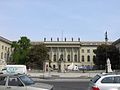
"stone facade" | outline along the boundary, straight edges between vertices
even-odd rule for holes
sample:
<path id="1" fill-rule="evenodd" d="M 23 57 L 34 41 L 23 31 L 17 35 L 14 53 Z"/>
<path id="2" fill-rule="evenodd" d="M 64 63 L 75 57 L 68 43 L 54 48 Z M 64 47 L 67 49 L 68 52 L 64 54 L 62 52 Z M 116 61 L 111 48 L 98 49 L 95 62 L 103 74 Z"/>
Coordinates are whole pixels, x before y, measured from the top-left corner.
<path id="1" fill-rule="evenodd" d="M 73 63 L 78 66 L 92 66 L 94 65 L 93 60 L 95 57 L 96 56 L 94 52 L 93 52 L 97 47 L 98 45 L 105 44 L 105 42 L 89 42 L 91 41 L 86 42 L 77 40 L 79 41 L 65 41 L 67 40 L 63 41 L 58 41 L 60 40 L 55 41 L 51 40 L 52 41 L 46 41 L 46 39 L 42 42 L 32 42 L 33 45 L 37 44 L 37 45 L 41 43 L 44 43 L 49 50 L 48 52 L 49 58 L 50 61 L 51 59 L 51 66 L 53 69 L 57 69 L 61 67 L 59 67 L 60 63 L 63 65 L 61 65 L 64 69 Z M 111 44 L 111 42 L 108 42 L 108 44 Z"/>
<path id="2" fill-rule="evenodd" d="M 5 64 L 6 66 L 6 62 L 10 59 L 11 53 L 12 52 L 11 49 L 11 44 L 12 42 L 0 36 L 0 71 Z"/>

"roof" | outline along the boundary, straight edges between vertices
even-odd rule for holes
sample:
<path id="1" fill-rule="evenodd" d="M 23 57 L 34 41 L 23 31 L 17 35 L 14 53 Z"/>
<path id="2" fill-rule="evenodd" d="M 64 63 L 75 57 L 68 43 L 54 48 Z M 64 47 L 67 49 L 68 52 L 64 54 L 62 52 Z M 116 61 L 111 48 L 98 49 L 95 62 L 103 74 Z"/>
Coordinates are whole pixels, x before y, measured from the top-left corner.
<path id="1" fill-rule="evenodd" d="M 113 45 L 119 44 L 120 42 L 120 38 L 114 42 L 113 41 Z"/>
<path id="2" fill-rule="evenodd" d="M 46 41 L 42 42 L 38 41 L 34 42 L 34 41 L 30 43 L 33 45 L 38 45 L 42 43 L 48 45 L 77 45 L 88 46 L 86 45 L 97 46 L 103 44 L 105 44 L 105 42 L 101 41 Z M 108 42 L 109 45 L 113 44 L 111 43 L 113 42 Z"/>
<path id="3" fill-rule="evenodd" d="M 1 35 L 0 37 L 0 41 L 4 42 L 8 44 L 12 44 L 12 42 L 11 41 L 7 39 L 2 37 Z"/>

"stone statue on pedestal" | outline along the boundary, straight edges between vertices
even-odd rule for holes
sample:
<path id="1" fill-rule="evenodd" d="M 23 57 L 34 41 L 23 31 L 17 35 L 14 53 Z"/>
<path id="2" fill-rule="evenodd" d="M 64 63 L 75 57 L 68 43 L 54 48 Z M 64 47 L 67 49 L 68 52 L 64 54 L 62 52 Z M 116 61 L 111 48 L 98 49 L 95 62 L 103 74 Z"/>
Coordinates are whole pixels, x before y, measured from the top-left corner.
<path id="1" fill-rule="evenodd" d="M 113 72 L 111 68 L 111 65 L 109 57 L 107 60 L 107 70 L 108 74 L 109 72 Z"/>

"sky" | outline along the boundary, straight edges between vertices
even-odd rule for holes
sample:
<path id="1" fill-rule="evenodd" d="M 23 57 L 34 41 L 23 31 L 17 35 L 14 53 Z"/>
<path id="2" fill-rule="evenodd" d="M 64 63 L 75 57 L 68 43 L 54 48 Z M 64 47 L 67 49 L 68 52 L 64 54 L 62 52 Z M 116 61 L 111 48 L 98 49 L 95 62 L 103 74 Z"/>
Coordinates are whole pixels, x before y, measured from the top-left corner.
<path id="1" fill-rule="evenodd" d="M 21 38 L 19 37 L 26 36 L 32 41 L 43 41 L 44 37 L 45 38 L 49 41 L 52 36 L 53 40 L 57 40 L 57 38 L 61 38 L 59 39 L 62 40 L 67 37 L 67 40 L 71 40 L 72 36 L 76 41 L 79 37 L 82 41 L 104 41 L 105 35 L 106 30 L 107 32 L 109 41 L 114 41 L 120 38 L 120 0 L 0 0 L 0 36 L 1 36 L 8 39 L 13 41 L 17 40 Z"/>

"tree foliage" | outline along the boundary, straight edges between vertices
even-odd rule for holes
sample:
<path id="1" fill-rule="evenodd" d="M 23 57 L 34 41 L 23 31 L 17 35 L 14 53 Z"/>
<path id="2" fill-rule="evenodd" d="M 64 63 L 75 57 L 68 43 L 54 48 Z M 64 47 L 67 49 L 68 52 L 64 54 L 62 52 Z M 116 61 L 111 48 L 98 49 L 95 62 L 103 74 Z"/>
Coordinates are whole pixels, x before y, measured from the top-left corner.
<path id="1" fill-rule="evenodd" d="M 43 62 L 45 62 L 45 60 L 48 60 L 48 53 L 47 55 L 48 50 L 45 45 L 41 43 L 42 44 L 37 45 L 33 45 L 30 50 L 28 58 L 29 61 L 28 62 L 29 67 L 36 69 L 36 68 L 43 69 Z"/>
<path id="2" fill-rule="evenodd" d="M 30 45 L 31 47 L 30 40 L 26 37 L 21 37 L 21 39 L 17 41 L 15 41 L 12 43 L 12 47 L 14 50 L 12 54 L 12 63 L 19 64 L 26 64 L 27 58 L 27 54 L 28 56 Z"/>
<path id="3" fill-rule="evenodd" d="M 106 60 L 109 58 L 111 62 L 112 69 L 116 69 L 120 68 L 119 65 L 120 64 L 119 57 L 119 51 L 115 46 L 111 45 L 107 45 L 103 44 L 103 45 L 98 46 L 96 50 L 94 50 L 94 52 L 96 55 L 96 59 L 94 59 L 95 66 L 96 64 L 98 68 L 101 69 L 105 69 L 106 64 Z"/>

